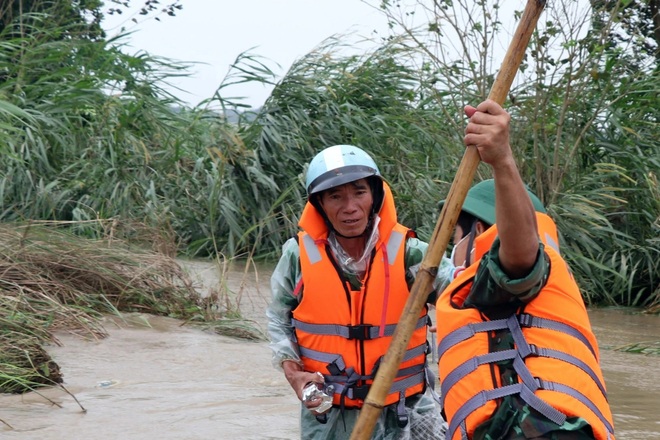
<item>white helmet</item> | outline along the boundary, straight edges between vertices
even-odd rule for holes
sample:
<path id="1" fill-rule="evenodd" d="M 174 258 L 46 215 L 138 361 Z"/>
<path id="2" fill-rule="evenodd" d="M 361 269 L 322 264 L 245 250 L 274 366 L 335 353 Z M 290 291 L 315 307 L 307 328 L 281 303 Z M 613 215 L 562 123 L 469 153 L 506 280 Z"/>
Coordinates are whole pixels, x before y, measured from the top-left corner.
<path id="1" fill-rule="evenodd" d="M 325 190 L 351 182 L 372 176 L 381 176 L 376 164 L 372 158 L 366 152 L 359 148 L 351 145 L 336 145 L 327 148 L 316 155 L 312 160 L 309 165 L 306 176 L 306 187 L 308 196 L 321 192 Z"/>

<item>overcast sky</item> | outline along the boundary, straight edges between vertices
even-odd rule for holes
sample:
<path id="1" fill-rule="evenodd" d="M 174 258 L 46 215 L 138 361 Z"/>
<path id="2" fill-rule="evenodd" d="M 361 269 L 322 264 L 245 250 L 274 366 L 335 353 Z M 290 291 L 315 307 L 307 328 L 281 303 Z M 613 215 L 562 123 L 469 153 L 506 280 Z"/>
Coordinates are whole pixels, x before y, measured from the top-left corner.
<path id="1" fill-rule="evenodd" d="M 335 34 L 351 32 L 364 36 L 373 35 L 374 29 L 384 36 L 387 31 L 387 22 L 379 11 L 359 0 L 181 0 L 182 8 L 175 17 L 159 14 L 160 21 L 155 20 L 153 11 L 146 20 L 137 13 L 138 7 L 121 15 L 106 16 L 104 27 L 109 36 L 116 35 L 122 26 L 133 33 L 127 42 L 130 46 L 123 51 L 133 53 L 139 50 L 176 60 L 205 63 L 193 66 L 191 77 L 177 80 L 176 84 L 189 93 L 174 92 L 178 97 L 192 105 L 211 96 L 227 73 L 230 65 L 240 53 L 252 48 L 251 52 L 273 61 L 269 66 L 281 74 L 298 58 L 309 52 L 323 40 Z M 260 85 L 254 85 L 248 88 L 237 89 L 232 95 L 247 96 L 245 102 L 254 106 L 260 106 L 271 91 Z M 135 7 L 144 4 L 144 0 L 131 0 Z M 133 23 L 132 18 L 137 18 L 138 24 Z M 161 0 L 162 5 L 172 2 Z"/>

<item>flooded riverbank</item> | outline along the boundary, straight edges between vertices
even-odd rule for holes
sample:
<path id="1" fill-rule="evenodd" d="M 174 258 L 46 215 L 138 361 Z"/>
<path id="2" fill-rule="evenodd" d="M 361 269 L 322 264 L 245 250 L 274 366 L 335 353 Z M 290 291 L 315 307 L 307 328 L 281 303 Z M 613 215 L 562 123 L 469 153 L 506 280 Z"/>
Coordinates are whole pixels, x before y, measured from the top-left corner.
<path id="1" fill-rule="evenodd" d="M 239 341 L 183 326 L 176 319 L 131 315 L 127 321 L 106 320 L 105 326 L 111 336 L 101 341 L 84 341 L 73 335 L 59 335 L 62 347 L 51 347 L 50 352 L 65 374 L 65 386 L 78 400 L 86 412 L 67 394 L 57 389 L 40 392 L 61 407 L 55 406 L 38 395 L 0 397 L 0 417 L 13 428 L 1 427 L 0 432 L 3 439 L 79 440 L 86 439 L 199 439 L 222 438 L 253 439 L 288 439 L 297 437 L 297 399 L 291 394 L 283 377 L 270 366 L 270 356 L 265 344 Z"/>
<path id="2" fill-rule="evenodd" d="M 110 336 L 102 340 L 85 340 L 76 335 L 57 334 L 62 345 L 47 348 L 63 371 L 66 389 L 77 399 L 57 388 L 21 396 L 0 395 L 0 435 L 3 439 L 80 440 L 130 439 L 149 440 L 229 438 L 242 439 L 299 439 L 298 403 L 282 374 L 271 366 L 267 342 L 244 342 L 202 331 L 172 319 L 133 314 L 122 319 L 108 318 L 103 322 Z M 590 317 L 601 347 L 602 362 L 618 439 L 660 439 L 660 371 L 657 367 L 659 358 L 614 350 L 633 342 L 660 341 L 660 317 L 632 313 L 627 309 L 590 310 Z M 258 280 L 251 272 L 233 269 L 227 278 L 231 290 L 240 296 L 241 311 L 262 330 L 266 329 L 264 312 L 268 299 L 268 270 L 260 271 Z M 216 267 L 206 263 L 194 263 L 191 270 L 207 284 L 216 278 Z"/>

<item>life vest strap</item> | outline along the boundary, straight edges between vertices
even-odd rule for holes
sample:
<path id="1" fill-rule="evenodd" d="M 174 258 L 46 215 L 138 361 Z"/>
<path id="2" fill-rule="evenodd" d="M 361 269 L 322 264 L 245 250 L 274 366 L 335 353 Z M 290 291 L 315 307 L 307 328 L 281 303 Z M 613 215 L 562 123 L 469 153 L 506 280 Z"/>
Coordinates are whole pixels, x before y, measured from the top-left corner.
<path id="1" fill-rule="evenodd" d="M 292 324 L 295 329 L 311 334 L 329 336 L 339 336 L 348 339 L 369 340 L 378 338 L 382 327 L 368 324 L 351 325 L 327 324 L 316 324 L 304 322 L 296 319 L 292 319 Z M 397 324 L 389 324 L 384 326 L 384 330 L 381 336 L 392 336 L 396 328 Z M 416 330 L 422 328 L 427 324 L 428 320 L 426 315 L 418 319 L 415 328 Z"/>
<path id="2" fill-rule="evenodd" d="M 531 354 L 531 348 L 526 339 L 522 331 L 517 315 L 513 315 L 507 319 L 507 326 L 512 336 L 517 350 L 519 354 L 523 359 L 527 357 Z"/>
<path id="3" fill-rule="evenodd" d="M 427 344 L 423 343 L 411 349 L 406 350 L 402 359 L 402 362 L 408 361 L 413 359 L 416 357 L 426 353 L 427 349 Z"/>
<path id="4" fill-rule="evenodd" d="M 516 350 L 513 349 L 489 353 L 475 357 L 469 359 L 447 374 L 441 382 L 441 406 L 444 407 L 445 396 L 446 396 L 454 385 L 466 376 L 474 371 L 480 366 L 485 364 L 498 362 L 513 359 L 516 355 Z"/>
<path id="5" fill-rule="evenodd" d="M 567 394 L 576 399 L 589 408 L 600 420 L 605 425 L 608 435 L 613 435 L 614 431 L 613 427 L 597 406 L 581 392 L 569 386 L 560 383 L 540 380 L 540 387 L 541 389 L 559 392 Z"/>
<path id="6" fill-rule="evenodd" d="M 508 319 L 499 319 L 500 320 L 487 321 L 476 323 L 470 323 L 451 332 L 442 339 L 438 345 L 438 356 L 441 357 L 447 349 L 473 336 L 477 333 L 500 330 L 511 327 Z M 509 319 L 516 319 L 521 327 L 531 328 L 531 327 L 554 330 L 567 334 L 581 341 L 591 352 L 596 357 L 596 352 L 594 348 L 585 336 L 577 329 L 567 324 L 560 322 L 523 313 Z"/>
<path id="7" fill-rule="evenodd" d="M 405 393 L 400 391 L 399 400 L 396 405 L 396 409 L 397 423 L 399 428 L 405 428 L 409 422 L 409 418 L 406 410 L 405 403 Z"/>
<path id="8" fill-rule="evenodd" d="M 442 408 L 441 399 L 440 395 L 438 393 L 435 388 L 438 382 L 435 375 L 429 366 L 427 365 L 425 368 L 427 389 L 429 389 L 431 396 L 436 403 Z"/>
<path id="9" fill-rule="evenodd" d="M 465 420 L 460 424 L 461 432 L 461 440 L 470 440 L 468 436 L 467 425 L 465 421 Z"/>
<path id="10" fill-rule="evenodd" d="M 299 345 L 299 351 L 301 356 L 313 360 L 326 363 L 326 367 L 332 376 L 340 376 L 347 370 L 347 366 L 341 354 L 329 353 L 311 349 Z M 402 362 L 411 360 L 425 353 L 427 348 L 425 343 L 407 350 L 406 351 L 402 360 Z M 376 375 L 374 370 L 370 375 L 361 377 L 364 379 L 371 379 Z M 404 373 L 400 375 L 406 375 L 412 373 L 405 373 L 406 369 L 401 369 Z M 413 366 L 414 368 L 418 368 L 418 366 Z"/>
<path id="11" fill-rule="evenodd" d="M 498 320 L 494 320 L 468 324 L 453 331 L 448 334 L 442 339 L 438 345 L 438 358 L 442 357 L 447 350 L 459 343 L 470 338 L 478 333 L 500 330 L 507 328 L 507 319 L 500 319 Z"/>
<path id="12" fill-rule="evenodd" d="M 530 345 L 533 355 L 557 359 L 571 364 L 579 368 L 589 375 L 598 387 L 606 400 L 607 400 L 607 393 L 603 383 L 593 369 L 588 366 L 585 362 L 578 358 L 567 353 L 552 349 L 539 347 L 532 344 Z"/>
<path id="13" fill-rule="evenodd" d="M 356 385 L 358 380 L 372 380 L 374 376 L 362 376 L 353 372 L 348 376 L 324 376 L 326 383 L 334 385 L 334 394 L 339 395 L 343 395 L 350 399 L 357 399 L 364 400 L 368 394 L 371 384 Z M 418 366 L 407 369 L 405 377 L 400 371 L 390 388 L 388 394 L 404 392 L 409 388 L 424 382 L 426 379 L 426 375 L 424 371 L 424 366 Z M 417 370 L 416 374 L 409 374 L 413 370 Z"/>
<path id="14" fill-rule="evenodd" d="M 498 399 L 515 394 L 519 394 L 524 401 L 556 424 L 561 425 L 566 421 L 566 415 L 560 412 L 542 400 L 531 390 L 523 383 L 517 383 L 489 390 L 482 390 L 462 405 L 457 411 L 452 419 L 447 432 L 446 438 L 453 438 L 454 433 L 458 427 L 462 424 L 471 413 L 483 406 L 489 401 Z"/>
<path id="15" fill-rule="evenodd" d="M 449 373 L 441 383 L 441 405 L 444 406 L 444 398 L 454 385 L 464 377 L 476 370 L 480 365 L 514 359 L 517 353 L 515 349 L 510 349 L 486 354 L 469 359 Z M 530 355 L 557 359 L 578 367 L 590 376 L 601 392 L 607 401 L 607 394 L 604 385 L 592 368 L 580 359 L 567 353 L 552 349 L 546 348 L 540 348 L 533 344 L 530 344 Z"/>
<path id="16" fill-rule="evenodd" d="M 549 319 L 535 316 L 528 314 L 520 314 L 518 319 L 521 327 L 531 327 L 555 330 L 572 336 L 581 341 L 591 352 L 597 359 L 596 351 L 586 337 L 577 329 L 567 324 Z"/>
<path id="17" fill-rule="evenodd" d="M 306 348 L 302 346 L 299 346 L 299 351 L 301 356 L 320 362 L 325 362 L 331 374 L 338 375 L 345 371 L 347 367 L 343 358 L 340 354 L 323 352 Z"/>
<path id="18" fill-rule="evenodd" d="M 605 389 L 595 372 L 583 361 L 567 353 L 530 344 L 526 340 L 520 324 L 548 328 L 553 325 L 555 330 L 563 331 L 574 336 L 574 328 L 551 320 L 536 318 L 529 315 L 513 316 L 507 319 L 503 327 L 500 319 L 498 323 L 489 327 L 508 328 L 515 344 L 515 349 L 492 352 L 466 360 L 452 371 L 441 381 L 442 399 L 443 407 L 445 397 L 453 386 L 482 365 L 513 359 L 513 367 L 521 383 L 508 385 L 489 390 L 484 390 L 470 399 L 457 410 L 449 429 L 449 438 L 452 438 L 454 431 L 459 428 L 469 415 L 490 400 L 513 394 L 519 394 L 521 399 L 556 424 L 561 425 L 566 420 L 566 416 L 536 395 L 535 391 L 542 389 L 562 392 L 571 396 L 591 409 L 603 423 L 609 432 L 613 432 L 611 425 L 596 406 L 580 392 L 566 385 L 547 381 L 534 377 L 523 359 L 533 356 L 542 356 L 560 360 L 580 368 L 592 378 L 606 399 Z M 449 334 L 455 340 L 463 337 L 474 331 L 488 331 L 481 328 L 477 330 L 475 325 L 461 327 L 467 331 L 459 333 L 455 331 Z"/>
<path id="19" fill-rule="evenodd" d="M 538 389 L 564 393 L 578 400 L 592 411 L 604 425 L 609 435 L 613 435 L 613 427 L 595 404 L 583 394 L 577 390 L 564 384 L 544 380 L 532 377 L 520 356 L 516 356 L 514 360 L 514 367 L 522 382 L 493 389 L 482 391 L 470 399 L 458 409 L 449 427 L 447 438 L 452 438 L 453 434 L 471 413 L 485 404 L 490 400 L 498 399 L 508 395 L 519 394 L 521 399 L 557 425 L 561 425 L 566 421 L 566 415 L 557 410 L 535 394 Z"/>

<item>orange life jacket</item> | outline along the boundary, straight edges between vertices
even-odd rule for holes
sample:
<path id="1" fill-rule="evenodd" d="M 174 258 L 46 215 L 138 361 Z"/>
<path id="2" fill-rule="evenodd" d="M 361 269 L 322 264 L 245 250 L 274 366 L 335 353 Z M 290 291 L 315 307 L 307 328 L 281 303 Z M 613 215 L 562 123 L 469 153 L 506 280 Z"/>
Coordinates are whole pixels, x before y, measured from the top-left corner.
<path id="1" fill-rule="evenodd" d="M 379 239 L 375 247 L 375 254 L 369 265 L 361 290 L 354 290 L 334 261 L 327 240 L 328 232 L 323 219 L 313 206 L 308 203 L 301 217 L 300 225 L 303 230 L 299 235 L 300 257 L 303 287 L 299 304 L 293 311 L 293 324 L 305 371 L 319 371 L 324 375 L 326 383 L 334 386 L 334 404 L 344 408 L 361 408 L 378 365 L 390 345 L 393 333 L 409 294 L 405 276 L 405 238 L 415 234 L 396 222 L 396 213 L 389 188 L 385 185 L 384 204 L 380 212 Z M 405 398 L 424 391 L 426 381 L 427 325 L 429 321 L 426 308 L 420 316 L 395 380 L 385 401 L 385 405 L 405 402 Z"/>
<path id="2" fill-rule="evenodd" d="M 475 262 L 458 276 L 439 297 L 436 306 L 439 366 L 442 400 L 449 427 L 447 439 L 471 439 L 475 429 L 494 414 L 500 398 L 517 393 L 525 402 L 557 424 L 562 424 L 567 417 L 581 417 L 589 423 L 597 440 L 614 439 L 613 421 L 599 364 L 599 351 L 580 292 L 567 265 L 558 252 L 556 225 L 546 214 L 537 213 L 538 230 L 550 260 L 550 271 L 547 283 L 538 296 L 507 319 L 489 320 L 475 308 L 462 308 L 472 286 L 480 259 L 490 248 L 498 232 L 495 225 L 476 238 Z M 510 331 L 515 343 L 515 349 L 500 351 L 490 351 L 489 334 L 501 330 Z M 518 384 L 502 385 L 497 362 L 511 360 L 518 377 Z"/>

